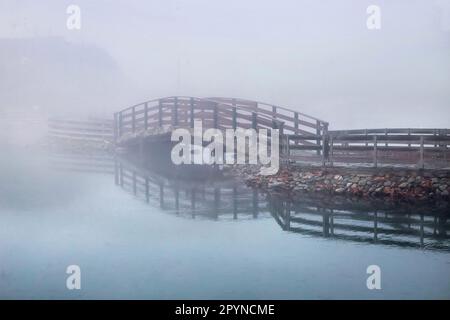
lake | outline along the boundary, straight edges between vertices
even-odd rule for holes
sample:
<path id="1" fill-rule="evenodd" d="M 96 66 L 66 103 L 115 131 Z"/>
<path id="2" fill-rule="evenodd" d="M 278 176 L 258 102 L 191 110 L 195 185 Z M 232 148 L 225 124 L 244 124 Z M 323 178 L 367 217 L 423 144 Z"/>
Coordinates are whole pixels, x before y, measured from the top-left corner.
<path id="1" fill-rule="evenodd" d="M 4 148 L 0 162 L 0 298 L 5 299 L 407 299 L 450 299 L 450 244 L 448 212 L 445 206 L 384 205 L 353 201 L 307 197 L 292 202 L 281 195 L 269 196 L 228 179 L 188 180 L 173 179 L 158 171 L 106 155 L 47 154 L 31 149 L 18 149 L 10 146 Z M 78 265 L 81 270 L 81 290 L 67 290 L 66 285 L 68 265 Z M 375 264 L 381 269 L 381 290 L 369 290 L 366 285 L 367 267 Z"/>

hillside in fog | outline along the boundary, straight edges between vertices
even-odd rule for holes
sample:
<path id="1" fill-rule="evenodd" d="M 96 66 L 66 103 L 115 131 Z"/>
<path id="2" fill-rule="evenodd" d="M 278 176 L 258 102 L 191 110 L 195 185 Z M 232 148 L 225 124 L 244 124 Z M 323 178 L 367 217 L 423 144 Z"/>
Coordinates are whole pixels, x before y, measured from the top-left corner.
<path id="1" fill-rule="evenodd" d="M 0 39 L 0 93 L 1 109 L 20 111 L 31 108 L 55 113 L 108 113 L 118 107 L 111 105 L 120 94 L 119 89 L 125 87 L 122 82 L 123 76 L 116 62 L 106 51 L 92 45 L 78 44 L 71 43 L 60 37 L 43 37 L 36 38 Z"/>

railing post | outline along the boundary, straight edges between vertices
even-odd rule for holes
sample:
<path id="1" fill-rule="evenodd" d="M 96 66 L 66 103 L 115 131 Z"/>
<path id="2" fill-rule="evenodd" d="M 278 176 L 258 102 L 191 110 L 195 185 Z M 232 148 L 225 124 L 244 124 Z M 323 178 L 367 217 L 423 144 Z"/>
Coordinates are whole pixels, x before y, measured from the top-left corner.
<path id="1" fill-rule="evenodd" d="M 146 131 L 148 128 L 148 102 L 145 102 L 144 111 L 144 127 Z"/>
<path id="2" fill-rule="evenodd" d="M 158 101 L 158 119 L 159 127 L 162 127 L 162 102 L 160 98 Z"/>
<path id="3" fill-rule="evenodd" d="M 194 98 L 191 97 L 190 100 L 190 127 L 193 128 L 194 128 Z"/>
<path id="4" fill-rule="evenodd" d="M 326 161 L 328 157 L 328 147 L 327 143 L 328 137 L 328 124 L 326 123 L 323 124 L 322 135 L 322 166 L 325 166 Z"/>
<path id="5" fill-rule="evenodd" d="M 422 169 L 424 168 L 424 137 L 422 136 L 420 136 L 420 142 L 419 159 L 419 168 Z"/>
<path id="6" fill-rule="evenodd" d="M 119 138 L 123 133 L 123 128 L 122 130 L 123 124 L 123 119 L 122 112 L 119 112 L 119 119 L 118 128 L 118 132 Z"/>
<path id="7" fill-rule="evenodd" d="M 237 112 L 236 103 L 236 99 L 233 98 L 232 101 L 232 128 L 235 129 L 237 128 Z"/>
<path id="8" fill-rule="evenodd" d="M 317 120 L 316 123 L 316 135 L 319 136 L 321 135 L 321 125 L 319 120 Z M 319 138 L 317 138 L 316 141 L 317 146 L 320 147 L 321 141 L 321 139 Z M 321 152 L 319 148 L 317 151 L 317 155 L 320 155 Z"/>
<path id="9" fill-rule="evenodd" d="M 114 113 L 114 143 L 117 144 L 118 134 L 118 117 L 117 113 Z"/>
<path id="10" fill-rule="evenodd" d="M 216 102 L 213 107 L 213 126 L 216 130 L 218 127 L 218 106 Z"/>
<path id="11" fill-rule="evenodd" d="M 175 97 L 174 102 L 174 103 L 172 111 L 172 124 L 174 127 L 178 125 L 178 97 Z"/>
<path id="12" fill-rule="evenodd" d="M 284 139 L 283 135 L 284 129 L 284 123 L 282 122 L 278 123 L 276 125 L 277 129 L 278 127 L 279 133 L 279 143 L 280 155 L 282 155 L 284 150 Z"/>
<path id="13" fill-rule="evenodd" d="M 277 128 L 276 121 L 276 116 L 277 110 L 276 106 L 272 106 L 272 114 L 273 112 L 272 116 L 273 120 L 272 121 L 272 128 Z"/>
<path id="14" fill-rule="evenodd" d="M 257 127 L 257 114 L 256 112 L 252 112 L 252 129 L 255 129 L 256 131 Z"/>
<path id="15" fill-rule="evenodd" d="M 286 162 L 287 163 L 289 163 L 290 149 L 290 141 L 288 133 L 287 135 L 284 136 L 286 136 L 285 143 Z"/>
<path id="16" fill-rule="evenodd" d="M 330 135 L 330 146 L 329 161 L 331 166 L 333 166 L 333 150 L 334 140 L 332 135 Z"/>
<path id="17" fill-rule="evenodd" d="M 132 107 L 132 132 L 135 133 L 135 128 L 136 130 L 135 123 L 135 107 Z"/>
<path id="18" fill-rule="evenodd" d="M 385 128 L 385 132 L 386 140 L 385 147 L 388 147 L 388 141 L 387 143 L 388 139 L 387 138 L 388 134 L 388 130 L 389 129 Z"/>
<path id="19" fill-rule="evenodd" d="M 411 135 L 411 128 L 408 128 L 408 139 Z M 411 143 L 408 143 L 408 147 L 411 147 Z"/>
<path id="20" fill-rule="evenodd" d="M 373 139 L 374 141 L 373 158 L 373 163 L 375 168 L 376 168 L 378 164 L 378 160 L 377 153 L 378 155 L 377 140 L 377 135 L 374 135 Z"/>
<path id="21" fill-rule="evenodd" d="M 369 130 L 365 129 L 365 137 L 366 143 L 365 141 L 365 146 L 368 146 L 368 131 Z"/>

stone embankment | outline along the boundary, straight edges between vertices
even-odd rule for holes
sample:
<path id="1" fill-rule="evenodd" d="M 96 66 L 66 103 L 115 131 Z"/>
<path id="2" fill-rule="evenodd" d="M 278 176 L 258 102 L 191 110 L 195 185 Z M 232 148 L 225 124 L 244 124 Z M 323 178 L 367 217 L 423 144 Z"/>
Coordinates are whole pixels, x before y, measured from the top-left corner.
<path id="1" fill-rule="evenodd" d="M 247 185 L 271 192 L 280 192 L 295 195 L 295 193 L 321 193 L 367 197 L 387 197 L 397 199 L 418 199 L 422 200 L 441 199 L 448 199 L 450 191 L 450 171 L 446 170 L 434 171 L 391 169 L 358 169 L 336 168 L 312 168 L 290 167 L 280 169 L 276 175 L 270 176 L 260 175 L 257 167 L 244 167 L 234 166 L 233 173 L 242 177 Z"/>

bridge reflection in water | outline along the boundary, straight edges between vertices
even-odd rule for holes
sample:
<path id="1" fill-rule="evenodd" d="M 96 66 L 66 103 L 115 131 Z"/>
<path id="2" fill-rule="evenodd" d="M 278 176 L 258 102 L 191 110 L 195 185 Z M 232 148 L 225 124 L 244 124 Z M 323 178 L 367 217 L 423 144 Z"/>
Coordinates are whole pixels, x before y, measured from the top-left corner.
<path id="1" fill-rule="evenodd" d="M 199 217 L 218 220 L 229 220 L 273 217 L 283 230 L 309 236 L 330 238 L 339 240 L 404 247 L 432 249 L 450 251 L 450 245 L 448 203 L 434 204 L 427 203 L 422 205 L 414 204 L 387 203 L 380 200 L 372 201 L 331 197 L 303 196 L 294 201 L 278 196 L 269 196 L 261 193 L 257 190 L 246 187 L 243 183 L 230 180 L 218 179 L 214 181 L 202 181 L 190 182 L 164 177 L 149 169 L 140 168 L 127 161 L 116 159 L 115 181 L 118 186 L 153 205 L 157 205 L 165 211 L 194 218 Z"/>
<path id="2" fill-rule="evenodd" d="M 149 167 L 143 167 L 127 159 L 119 157 L 114 158 L 103 155 L 97 156 L 87 156 L 85 160 L 82 155 L 72 154 L 52 154 L 52 158 L 56 169 L 94 173 L 113 174 L 116 185 L 137 198 L 168 213 L 187 218 L 219 220 L 266 219 L 274 219 L 282 230 L 311 237 L 318 237 L 364 244 L 372 244 L 402 247 L 450 251 L 450 238 L 449 203 L 401 203 L 387 202 L 381 199 L 375 200 L 351 199 L 343 197 L 328 197 L 306 194 L 298 197 L 293 201 L 280 195 L 268 195 L 247 187 L 241 182 L 223 178 L 197 179 L 179 179 L 167 173 L 175 171 L 169 168 L 163 175 Z"/>

